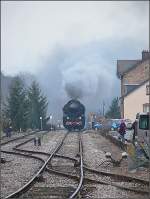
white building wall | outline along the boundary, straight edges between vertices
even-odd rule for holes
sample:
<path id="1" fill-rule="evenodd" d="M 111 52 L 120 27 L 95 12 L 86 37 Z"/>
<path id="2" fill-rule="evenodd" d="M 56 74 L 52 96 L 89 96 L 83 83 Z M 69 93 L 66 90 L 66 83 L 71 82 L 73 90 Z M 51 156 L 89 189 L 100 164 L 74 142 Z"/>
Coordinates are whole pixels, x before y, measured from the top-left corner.
<path id="1" fill-rule="evenodd" d="M 149 97 L 150 96 L 146 95 L 146 85 L 148 85 L 148 82 L 138 88 L 134 91 L 132 92 L 124 98 L 124 118 L 127 119 L 131 119 L 133 122 L 136 118 L 136 114 L 139 112 L 143 112 L 143 104 L 148 103 L 149 103 Z"/>

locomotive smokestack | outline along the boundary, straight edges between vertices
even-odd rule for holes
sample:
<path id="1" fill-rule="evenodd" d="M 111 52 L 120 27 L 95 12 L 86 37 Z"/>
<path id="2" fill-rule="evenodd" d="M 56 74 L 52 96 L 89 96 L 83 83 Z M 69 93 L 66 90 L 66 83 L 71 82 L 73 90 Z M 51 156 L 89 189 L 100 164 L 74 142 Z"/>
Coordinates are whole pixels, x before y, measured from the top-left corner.
<path id="1" fill-rule="evenodd" d="M 65 89 L 67 93 L 68 96 L 73 99 L 81 99 L 83 96 L 83 92 L 81 88 L 77 85 L 72 83 L 66 83 L 65 85 Z"/>

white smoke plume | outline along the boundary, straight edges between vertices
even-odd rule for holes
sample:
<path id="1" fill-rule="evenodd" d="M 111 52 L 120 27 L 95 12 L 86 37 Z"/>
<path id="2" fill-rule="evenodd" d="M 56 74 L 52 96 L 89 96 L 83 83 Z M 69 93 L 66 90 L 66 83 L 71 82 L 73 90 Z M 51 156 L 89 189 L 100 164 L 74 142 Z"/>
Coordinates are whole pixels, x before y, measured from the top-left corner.
<path id="1" fill-rule="evenodd" d="M 87 111 L 98 111 L 101 107 L 103 100 L 105 100 L 105 105 L 109 104 L 113 97 L 119 95 L 119 81 L 116 76 L 116 68 L 111 65 L 108 61 L 104 61 L 103 56 L 97 49 L 91 51 L 90 48 L 86 49 L 72 49 L 68 51 L 63 48 L 58 48 L 52 56 L 43 63 L 45 66 L 41 71 L 38 78 L 39 79 L 43 89 L 47 95 L 49 100 L 49 112 L 55 114 L 55 117 L 60 118 L 62 117 L 62 108 L 66 102 L 72 99 L 79 99 L 85 106 Z"/>

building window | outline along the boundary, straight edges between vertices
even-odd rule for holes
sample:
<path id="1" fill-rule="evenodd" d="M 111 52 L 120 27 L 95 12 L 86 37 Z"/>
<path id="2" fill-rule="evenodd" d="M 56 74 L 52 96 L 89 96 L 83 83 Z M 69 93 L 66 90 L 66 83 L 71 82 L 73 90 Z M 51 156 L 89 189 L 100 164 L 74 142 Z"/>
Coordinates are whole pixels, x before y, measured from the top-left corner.
<path id="1" fill-rule="evenodd" d="M 149 103 L 145 103 L 147 104 L 143 104 L 143 112 L 147 112 L 145 113 L 149 112 L 150 108 L 149 109 L 150 105 Z"/>
<path id="2" fill-rule="evenodd" d="M 146 85 L 146 95 L 150 95 L 150 85 Z"/>

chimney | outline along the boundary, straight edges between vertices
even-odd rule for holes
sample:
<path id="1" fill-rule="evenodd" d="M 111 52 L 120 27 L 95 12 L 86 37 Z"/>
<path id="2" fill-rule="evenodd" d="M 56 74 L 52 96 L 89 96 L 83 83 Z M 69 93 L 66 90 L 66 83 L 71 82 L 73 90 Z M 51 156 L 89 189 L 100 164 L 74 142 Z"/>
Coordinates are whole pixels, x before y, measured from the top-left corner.
<path id="1" fill-rule="evenodd" d="M 142 60 L 145 60 L 150 58 L 150 52 L 145 50 L 143 50 L 142 53 Z"/>

